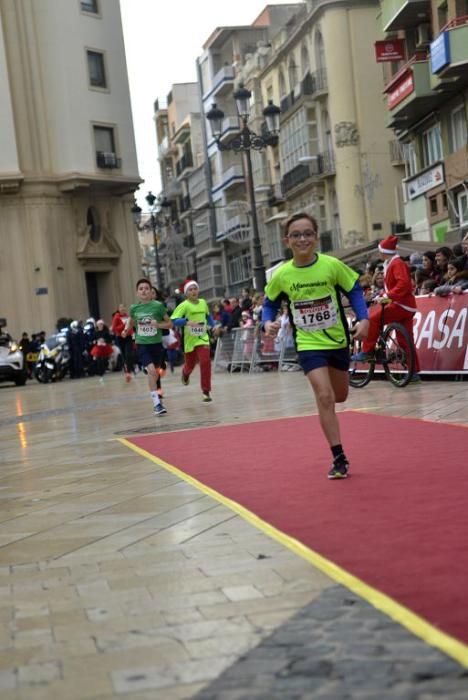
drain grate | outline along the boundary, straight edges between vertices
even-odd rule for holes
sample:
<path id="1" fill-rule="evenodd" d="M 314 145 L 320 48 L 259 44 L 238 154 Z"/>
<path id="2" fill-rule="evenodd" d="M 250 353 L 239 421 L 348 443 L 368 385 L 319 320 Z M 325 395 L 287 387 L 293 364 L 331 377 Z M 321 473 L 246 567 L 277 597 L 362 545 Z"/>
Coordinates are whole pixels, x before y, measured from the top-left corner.
<path id="1" fill-rule="evenodd" d="M 114 434 L 120 436 L 136 435 L 150 433 L 159 433 L 170 432 L 207 427 L 218 425 L 221 421 L 214 420 L 209 421 L 196 421 L 174 424 L 165 424 L 147 426 L 124 430 L 115 432 Z"/>

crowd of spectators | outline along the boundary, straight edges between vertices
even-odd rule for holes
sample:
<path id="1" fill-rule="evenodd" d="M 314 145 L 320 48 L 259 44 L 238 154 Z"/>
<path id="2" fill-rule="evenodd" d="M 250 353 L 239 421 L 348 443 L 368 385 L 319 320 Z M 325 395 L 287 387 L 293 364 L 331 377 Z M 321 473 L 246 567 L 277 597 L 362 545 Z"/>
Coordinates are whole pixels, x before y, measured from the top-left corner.
<path id="1" fill-rule="evenodd" d="M 422 253 L 413 253 L 403 258 L 407 263 L 410 269 L 415 295 L 427 295 L 446 296 L 452 293 L 459 294 L 468 289 L 468 234 L 466 234 L 462 241 L 450 247 L 445 245 L 434 250 L 428 250 Z M 361 270 L 360 282 L 369 304 L 383 293 L 384 268 L 381 260 L 370 260 L 366 265 L 365 270 Z"/>

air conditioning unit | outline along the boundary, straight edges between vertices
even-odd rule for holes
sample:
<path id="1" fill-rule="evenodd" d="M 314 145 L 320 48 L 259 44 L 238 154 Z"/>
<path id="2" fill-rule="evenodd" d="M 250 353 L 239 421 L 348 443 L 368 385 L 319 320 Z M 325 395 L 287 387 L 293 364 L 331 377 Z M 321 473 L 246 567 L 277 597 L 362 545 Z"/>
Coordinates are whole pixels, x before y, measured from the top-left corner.
<path id="1" fill-rule="evenodd" d="M 427 46 L 431 43 L 431 29 L 430 24 L 422 24 L 416 27 L 416 48 L 423 48 Z"/>

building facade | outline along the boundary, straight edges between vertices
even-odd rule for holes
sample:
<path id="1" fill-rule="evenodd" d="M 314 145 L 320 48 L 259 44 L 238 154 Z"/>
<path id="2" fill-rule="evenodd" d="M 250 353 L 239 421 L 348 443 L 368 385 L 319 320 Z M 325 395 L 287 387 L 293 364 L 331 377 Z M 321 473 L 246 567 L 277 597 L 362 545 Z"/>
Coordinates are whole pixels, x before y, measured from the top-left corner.
<path id="1" fill-rule="evenodd" d="M 392 42 L 400 49 L 397 59 L 384 64 L 384 78 L 387 103 L 387 123 L 394 131 L 404 154 L 406 171 L 402 183 L 404 199 L 405 224 L 411 231 L 413 239 L 453 243 L 460 240 L 468 229 L 468 161 L 467 138 L 468 90 L 468 0 L 423 0 L 408 2 L 401 0 L 382 0 L 381 5 L 381 40 L 388 43 Z"/>
<path id="2" fill-rule="evenodd" d="M 111 313 L 121 301 L 129 302 L 133 299 L 135 278 L 141 267 L 140 252 L 130 211 L 134 192 L 141 181 L 138 174 L 119 4 L 107 0 L 0 0 L 0 99 L 2 104 L 0 138 L 0 316 L 7 318 L 9 332 L 17 336 L 23 331 L 52 331 L 59 317 L 83 318 L 100 315 L 109 322 Z"/>

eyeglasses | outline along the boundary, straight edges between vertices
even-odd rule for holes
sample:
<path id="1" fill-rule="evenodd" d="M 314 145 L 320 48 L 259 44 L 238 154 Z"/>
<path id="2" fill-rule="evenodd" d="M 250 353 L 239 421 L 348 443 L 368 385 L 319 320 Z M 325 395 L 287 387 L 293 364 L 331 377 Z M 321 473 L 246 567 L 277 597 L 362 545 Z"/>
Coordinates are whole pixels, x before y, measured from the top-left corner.
<path id="1" fill-rule="evenodd" d="M 307 231 L 299 232 L 294 231 L 289 233 L 288 233 L 287 237 L 292 240 L 299 240 L 302 238 L 305 240 L 309 240 L 316 237 L 316 232 L 312 230 L 305 230 Z"/>

